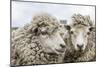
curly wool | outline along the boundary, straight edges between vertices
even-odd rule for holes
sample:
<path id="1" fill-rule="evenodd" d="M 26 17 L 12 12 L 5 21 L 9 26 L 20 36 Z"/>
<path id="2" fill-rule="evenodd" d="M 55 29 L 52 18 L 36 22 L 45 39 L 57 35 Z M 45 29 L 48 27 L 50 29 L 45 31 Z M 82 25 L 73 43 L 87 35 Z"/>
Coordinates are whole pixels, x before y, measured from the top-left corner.
<path id="1" fill-rule="evenodd" d="M 76 25 L 74 24 L 78 25 L 76 24 L 81 24 L 89 26 L 93 26 L 93 22 L 90 18 L 90 16 L 86 15 L 84 16 L 80 14 L 76 14 L 72 15 L 72 22 L 75 22 L 71 24 Z"/>
<path id="2" fill-rule="evenodd" d="M 60 55 L 52 54 L 48 54 L 44 52 L 42 48 L 44 48 L 40 45 L 42 45 L 38 39 L 38 36 L 35 36 L 35 32 L 32 32 L 32 31 L 35 27 L 40 26 L 45 24 L 52 25 L 58 25 L 57 21 L 54 17 L 50 17 L 52 16 L 48 14 L 40 14 L 42 15 L 37 15 L 33 17 L 32 23 L 28 24 L 27 24 L 23 27 L 16 30 L 12 32 L 12 36 L 11 49 L 12 47 L 11 52 L 11 65 L 28 65 L 32 64 L 30 65 L 41 64 L 45 64 L 56 63 L 60 63 L 61 59 L 58 59 L 63 56 Z"/>

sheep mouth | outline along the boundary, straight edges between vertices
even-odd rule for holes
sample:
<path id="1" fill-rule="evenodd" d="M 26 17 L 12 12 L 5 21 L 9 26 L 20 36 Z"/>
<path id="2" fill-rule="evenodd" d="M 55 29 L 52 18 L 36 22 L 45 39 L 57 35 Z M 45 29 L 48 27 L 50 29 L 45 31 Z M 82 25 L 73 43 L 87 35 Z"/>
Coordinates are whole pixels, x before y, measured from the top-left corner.
<path id="1" fill-rule="evenodd" d="M 66 51 L 62 49 L 63 50 L 59 49 L 61 50 L 57 49 L 55 50 L 60 53 L 64 53 Z"/>

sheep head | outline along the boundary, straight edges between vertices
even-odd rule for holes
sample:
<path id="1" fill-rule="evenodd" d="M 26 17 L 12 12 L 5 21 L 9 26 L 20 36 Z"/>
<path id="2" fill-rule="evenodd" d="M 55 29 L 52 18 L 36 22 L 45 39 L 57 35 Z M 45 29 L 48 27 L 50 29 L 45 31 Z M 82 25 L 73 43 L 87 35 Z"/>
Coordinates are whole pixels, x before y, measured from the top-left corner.
<path id="1" fill-rule="evenodd" d="M 73 24 L 69 26 L 68 24 L 66 27 L 66 29 L 69 30 L 69 31 L 71 42 L 75 50 L 75 51 L 84 52 L 86 47 L 87 47 L 88 43 L 87 45 L 88 41 L 88 38 L 91 33 L 94 29 L 94 27 L 90 25 L 89 18 L 86 18 L 86 16 L 83 16 L 79 14 L 77 16 L 76 14 L 72 17 L 73 23 Z"/>
<path id="2" fill-rule="evenodd" d="M 64 52 L 66 48 L 64 47 L 66 47 L 64 42 L 59 33 L 58 32 L 58 28 L 59 24 L 58 20 L 54 17 L 46 13 L 42 13 L 42 14 L 35 15 L 33 18 L 32 23 L 32 27 L 31 25 L 30 29 L 33 33 L 34 34 L 36 35 L 41 43 L 41 47 L 42 46 L 44 51 L 48 53 L 54 53 L 59 54 L 64 53 Z"/>

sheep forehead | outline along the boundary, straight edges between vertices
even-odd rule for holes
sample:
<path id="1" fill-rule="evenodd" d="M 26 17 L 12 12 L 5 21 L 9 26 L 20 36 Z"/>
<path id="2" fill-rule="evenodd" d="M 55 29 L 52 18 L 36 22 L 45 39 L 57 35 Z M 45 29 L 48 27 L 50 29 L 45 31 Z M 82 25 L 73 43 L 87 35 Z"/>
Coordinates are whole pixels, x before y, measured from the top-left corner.
<path id="1" fill-rule="evenodd" d="M 84 32 L 84 33 L 88 31 L 88 27 L 86 26 L 74 26 L 72 29 L 72 31 L 80 32 Z"/>

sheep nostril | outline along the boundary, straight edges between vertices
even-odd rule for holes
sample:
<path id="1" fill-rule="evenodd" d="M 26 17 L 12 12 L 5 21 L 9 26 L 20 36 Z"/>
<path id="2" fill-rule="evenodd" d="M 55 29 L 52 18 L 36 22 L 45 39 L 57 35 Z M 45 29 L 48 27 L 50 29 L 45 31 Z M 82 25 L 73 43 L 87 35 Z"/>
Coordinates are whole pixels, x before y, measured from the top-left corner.
<path id="1" fill-rule="evenodd" d="M 81 49 L 83 48 L 83 44 L 81 45 L 77 44 L 77 47 Z"/>
<path id="2" fill-rule="evenodd" d="M 65 48 L 66 46 L 62 44 L 60 44 L 61 49 L 62 48 Z"/>

